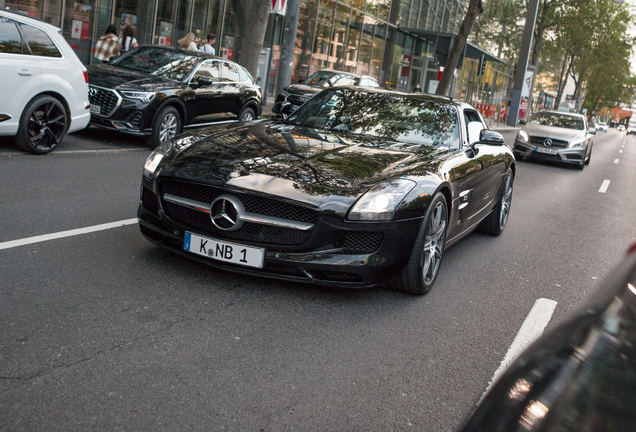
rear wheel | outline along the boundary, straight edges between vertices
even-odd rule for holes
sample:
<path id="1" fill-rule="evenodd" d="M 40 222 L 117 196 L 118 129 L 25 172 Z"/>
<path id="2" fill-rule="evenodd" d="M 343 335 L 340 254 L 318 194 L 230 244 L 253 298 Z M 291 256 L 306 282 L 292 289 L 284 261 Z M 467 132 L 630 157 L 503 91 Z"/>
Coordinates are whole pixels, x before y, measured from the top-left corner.
<path id="1" fill-rule="evenodd" d="M 162 108 L 153 120 L 152 131 L 149 144 L 153 149 L 163 144 L 169 140 L 174 138 L 180 131 L 181 127 L 181 120 L 177 109 L 171 106 Z"/>
<path id="2" fill-rule="evenodd" d="M 509 168 L 506 174 L 498 203 L 494 210 L 486 217 L 478 227 L 476 231 L 489 235 L 498 236 L 502 233 L 506 226 L 510 211 L 512 198 L 514 177 L 511 168 Z"/>
<path id="3" fill-rule="evenodd" d="M 68 117 L 66 110 L 60 101 L 54 97 L 42 95 L 35 98 L 27 104 L 21 116 L 16 141 L 17 147 L 22 150 L 35 154 L 45 154 L 51 152 L 57 147 L 64 137 L 69 126 Z"/>
<path id="4" fill-rule="evenodd" d="M 391 288 L 395 290 L 413 294 L 423 295 L 430 291 L 436 280 L 440 267 L 445 245 L 447 224 L 447 204 L 444 196 L 438 192 L 433 199 L 426 212 L 412 251 L 406 266 L 397 280 L 393 282 Z"/>

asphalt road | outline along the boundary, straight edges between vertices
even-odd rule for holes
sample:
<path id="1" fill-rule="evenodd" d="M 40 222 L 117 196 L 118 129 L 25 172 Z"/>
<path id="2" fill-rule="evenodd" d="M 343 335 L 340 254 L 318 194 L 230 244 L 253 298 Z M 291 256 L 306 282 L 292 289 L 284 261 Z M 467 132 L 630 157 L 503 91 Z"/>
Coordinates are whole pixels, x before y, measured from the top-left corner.
<path id="1" fill-rule="evenodd" d="M 302 431 L 389 430 L 448 431 L 458 429 L 476 405 L 537 298 L 548 298 L 558 303 L 548 329 L 582 304 L 636 238 L 636 137 L 613 131 L 596 135 L 591 164 L 582 171 L 556 165 L 519 161 L 509 225 L 499 238 L 473 234 L 446 251 L 437 283 L 428 296 L 416 297 L 384 290 L 338 290 L 257 278 L 216 270 L 158 248 L 143 239 L 135 224 L 0 250 L 0 430 L 107 430 Z M 7 140 L 0 140 L 0 247 L 10 241 L 135 218 L 143 160 L 150 154 L 143 142 L 92 128 L 68 138 L 54 154 L 40 157 L 15 152 Z M 605 179 L 610 181 L 605 193 L 598 192 Z"/>

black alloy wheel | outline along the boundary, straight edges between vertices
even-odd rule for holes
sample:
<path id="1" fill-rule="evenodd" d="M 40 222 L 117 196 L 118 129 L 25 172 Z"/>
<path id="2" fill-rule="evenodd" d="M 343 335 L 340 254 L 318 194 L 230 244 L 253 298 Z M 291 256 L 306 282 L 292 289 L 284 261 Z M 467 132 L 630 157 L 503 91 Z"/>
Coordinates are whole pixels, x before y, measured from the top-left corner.
<path id="1" fill-rule="evenodd" d="M 239 121 L 244 122 L 248 122 L 256 119 L 256 115 L 254 111 L 251 107 L 245 107 L 241 112 L 239 116 Z"/>
<path id="2" fill-rule="evenodd" d="M 499 236 L 505 229 L 509 216 L 511 205 L 513 190 L 514 176 L 511 168 L 509 168 L 505 176 L 498 202 L 496 206 L 493 210 L 482 222 L 478 227 L 477 231 L 488 235 Z"/>
<path id="3" fill-rule="evenodd" d="M 22 150 L 35 154 L 45 154 L 49 153 L 55 149 L 63 139 L 69 126 L 69 121 L 67 111 L 59 100 L 53 97 L 43 95 L 35 98 L 29 102 L 22 113 L 16 139 L 17 147 Z"/>
<path id="4" fill-rule="evenodd" d="M 446 200 L 442 193 L 438 192 L 430 203 L 425 215 L 410 257 L 406 266 L 402 273 L 393 283 L 391 287 L 395 290 L 412 294 L 422 295 L 428 293 L 433 286 L 438 275 L 444 250 L 448 220 L 448 213 Z"/>
<path id="5" fill-rule="evenodd" d="M 151 138 L 150 136 L 149 144 L 151 148 L 155 148 L 174 138 L 181 131 L 181 118 L 176 108 L 172 106 L 167 106 L 160 110 L 153 120 Z"/>

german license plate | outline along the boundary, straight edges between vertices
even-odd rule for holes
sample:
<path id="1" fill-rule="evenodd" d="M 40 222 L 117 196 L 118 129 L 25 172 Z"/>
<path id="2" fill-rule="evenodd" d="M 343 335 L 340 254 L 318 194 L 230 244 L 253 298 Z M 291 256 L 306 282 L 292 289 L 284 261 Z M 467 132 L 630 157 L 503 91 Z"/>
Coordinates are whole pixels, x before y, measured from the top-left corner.
<path id="1" fill-rule="evenodd" d="M 101 112 L 101 106 L 97 105 L 90 104 L 90 113 L 94 114 L 98 114 L 98 116 Z"/>
<path id="2" fill-rule="evenodd" d="M 217 260 L 251 267 L 263 268 L 265 249 L 221 241 L 197 235 L 193 233 L 186 232 L 184 239 L 184 250 L 196 254 Z"/>
<path id="3" fill-rule="evenodd" d="M 558 153 L 556 149 L 547 148 L 541 147 L 537 147 L 536 150 L 536 152 L 548 154 L 553 155 L 557 155 Z"/>

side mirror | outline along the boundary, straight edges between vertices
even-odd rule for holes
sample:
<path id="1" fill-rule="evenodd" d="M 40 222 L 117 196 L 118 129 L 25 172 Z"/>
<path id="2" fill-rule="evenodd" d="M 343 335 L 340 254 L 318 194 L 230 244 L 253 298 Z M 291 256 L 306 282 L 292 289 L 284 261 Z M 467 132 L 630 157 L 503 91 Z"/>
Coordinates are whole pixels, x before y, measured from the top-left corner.
<path id="1" fill-rule="evenodd" d="M 198 88 L 211 85 L 213 82 L 213 81 L 210 77 L 200 76 L 195 84 L 196 88 Z"/>
<path id="2" fill-rule="evenodd" d="M 487 129 L 483 129 L 480 133 L 480 142 L 485 143 L 491 145 L 505 145 L 504 137 L 501 133 L 493 131 Z"/>
<path id="3" fill-rule="evenodd" d="M 519 122 L 519 124 L 525 125 L 527 122 L 527 120 L 525 119 L 520 119 Z"/>

